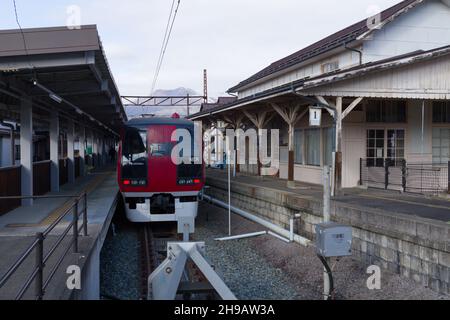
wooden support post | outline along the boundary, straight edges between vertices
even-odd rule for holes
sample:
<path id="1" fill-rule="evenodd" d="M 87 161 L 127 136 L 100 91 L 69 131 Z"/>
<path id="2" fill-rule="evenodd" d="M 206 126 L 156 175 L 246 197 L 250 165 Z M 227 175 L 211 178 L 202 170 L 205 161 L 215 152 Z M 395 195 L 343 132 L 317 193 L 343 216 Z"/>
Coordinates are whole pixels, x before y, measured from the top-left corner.
<path id="1" fill-rule="evenodd" d="M 260 143 L 262 135 L 262 131 L 272 118 L 273 118 L 274 114 L 270 114 L 267 110 L 253 114 L 250 114 L 248 111 L 244 110 L 243 112 L 247 117 L 255 126 L 257 130 L 257 146 L 256 150 L 257 154 L 257 172 L 258 176 L 262 176 L 262 165 L 260 153 Z"/>
<path id="2" fill-rule="evenodd" d="M 283 118 L 288 125 L 289 131 L 288 133 L 289 137 L 288 150 L 289 148 L 288 163 L 288 180 L 287 184 L 288 188 L 295 188 L 294 175 L 294 135 L 295 125 L 299 120 L 306 112 L 299 114 L 300 108 L 300 104 L 290 107 L 281 107 L 274 103 L 271 103 L 271 105 L 276 112 Z"/>
<path id="3" fill-rule="evenodd" d="M 447 168 L 448 172 L 448 194 L 450 194 L 450 160 L 448 163 L 448 170 Z"/>
<path id="4" fill-rule="evenodd" d="M 295 187 L 294 178 L 294 126 L 291 122 L 291 124 L 289 124 L 289 129 L 288 156 L 288 187 Z"/>
<path id="5" fill-rule="evenodd" d="M 342 101 L 342 97 L 337 97 L 336 100 L 336 139 L 335 144 L 336 142 L 335 165 L 335 175 L 334 177 L 335 181 L 334 185 L 335 189 L 334 195 L 339 195 L 341 191 L 342 187 Z"/>

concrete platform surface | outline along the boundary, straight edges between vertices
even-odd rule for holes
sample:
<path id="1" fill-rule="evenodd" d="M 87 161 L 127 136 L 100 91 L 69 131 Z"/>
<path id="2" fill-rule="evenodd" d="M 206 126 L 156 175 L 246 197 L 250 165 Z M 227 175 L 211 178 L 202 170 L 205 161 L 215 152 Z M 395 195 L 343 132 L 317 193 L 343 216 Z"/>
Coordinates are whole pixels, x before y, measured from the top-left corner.
<path id="1" fill-rule="evenodd" d="M 78 265 L 83 271 L 88 261 L 91 269 L 93 260 L 97 259 L 98 243 L 102 243 L 118 201 L 118 189 L 115 172 L 110 169 L 98 171 L 76 180 L 75 184 L 68 184 L 62 187 L 58 195 L 75 195 L 87 192 L 88 198 L 87 202 L 88 210 L 88 237 L 79 236 L 79 253 L 73 253 L 73 248 L 70 248 L 66 257 L 47 288 L 45 299 L 67 299 L 73 294 L 80 294 L 80 292 L 72 292 L 66 288 L 66 267 L 72 264 Z M 34 205 L 30 207 L 19 207 L 0 218 L 0 277 L 2 277 L 8 269 L 19 257 L 34 240 L 36 232 L 43 232 L 66 208 L 70 208 L 73 200 L 64 198 L 56 199 L 39 199 L 34 201 Z M 13 276 L 0 291 L 0 299 L 13 299 L 29 274 L 33 271 L 35 264 L 35 252 L 32 252 Z M 73 217 L 70 213 L 44 241 L 44 257 L 67 227 Z M 71 230 L 46 264 L 44 275 L 45 281 L 50 271 L 68 246 L 72 238 Z M 26 299 L 34 299 L 34 284 L 32 284 L 24 297 Z M 93 283 L 85 286 L 94 286 L 94 291 L 97 284 Z M 99 261 L 94 261 L 93 266 Z"/>
<path id="2" fill-rule="evenodd" d="M 353 188 L 351 189 L 344 189 L 343 195 L 332 198 L 334 201 L 357 206 L 381 210 L 395 215 L 396 213 L 408 215 L 450 223 L 450 200 L 422 195 L 403 193 L 397 191 L 372 189 Z M 271 177 L 258 177 L 239 173 L 236 177 L 232 177 L 232 181 L 265 188 L 270 188 L 282 191 L 288 194 L 296 194 L 306 198 L 312 197 L 313 198 L 322 199 L 323 195 L 322 186 L 304 183 L 296 181 L 295 188 L 287 188 L 287 180 Z M 213 169 L 207 169 L 207 176 L 227 180 L 227 170 Z"/>

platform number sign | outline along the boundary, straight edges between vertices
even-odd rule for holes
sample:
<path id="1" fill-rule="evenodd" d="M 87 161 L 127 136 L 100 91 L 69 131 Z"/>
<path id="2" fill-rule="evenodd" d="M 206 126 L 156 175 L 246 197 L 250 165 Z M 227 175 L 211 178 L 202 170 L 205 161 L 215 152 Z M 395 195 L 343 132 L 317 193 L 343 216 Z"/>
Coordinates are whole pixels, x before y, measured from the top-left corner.
<path id="1" fill-rule="evenodd" d="M 312 126 L 319 126 L 321 125 L 321 121 L 322 109 L 317 107 L 310 107 L 309 111 L 310 113 L 309 125 Z"/>

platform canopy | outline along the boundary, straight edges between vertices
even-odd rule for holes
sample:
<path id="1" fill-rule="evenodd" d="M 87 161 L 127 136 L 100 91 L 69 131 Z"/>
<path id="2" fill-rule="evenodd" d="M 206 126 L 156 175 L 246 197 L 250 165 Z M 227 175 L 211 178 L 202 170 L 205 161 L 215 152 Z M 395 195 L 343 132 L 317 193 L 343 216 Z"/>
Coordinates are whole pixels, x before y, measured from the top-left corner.
<path id="1" fill-rule="evenodd" d="M 63 116 L 69 117 L 87 125 L 103 129 L 111 133 L 118 133 L 120 127 L 127 118 L 112 74 L 95 25 L 87 25 L 77 29 L 69 29 L 65 27 L 40 28 L 17 30 L 0 30 L 0 118 L 14 120 L 19 117 L 19 109 L 14 108 L 20 105 L 20 101 L 24 99 L 31 99 L 33 104 L 33 111 L 38 118 L 45 117 L 46 111 L 57 110 Z"/>

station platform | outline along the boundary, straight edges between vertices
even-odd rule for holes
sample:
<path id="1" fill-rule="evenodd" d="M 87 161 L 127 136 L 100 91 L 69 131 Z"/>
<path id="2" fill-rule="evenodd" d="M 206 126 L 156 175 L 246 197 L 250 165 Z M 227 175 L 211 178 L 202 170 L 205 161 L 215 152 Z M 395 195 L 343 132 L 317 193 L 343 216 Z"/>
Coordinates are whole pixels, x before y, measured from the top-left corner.
<path id="1" fill-rule="evenodd" d="M 424 196 L 398 192 L 373 189 L 354 188 L 343 190 L 342 194 L 331 199 L 330 208 L 330 220 L 339 224 L 350 226 L 352 231 L 352 257 L 367 266 L 378 265 L 381 269 L 410 278 L 424 286 L 446 295 L 450 294 L 450 280 L 448 271 L 450 267 L 450 201 L 445 196 L 439 197 Z M 323 221 L 323 193 L 322 186 L 296 182 L 294 188 L 288 188 L 286 180 L 270 177 L 251 176 L 240 173 L 231 179 L 231 205 L 288 230 L 292 227 L 293 232 L 312 241 L 316 238 L 315 226 Z M 208 169 L 205 193 L 211 197 L 226 204 L 228 200 L 228 183 L 226 170 Z"/>
<path id="2" fill-rule="evenodd" d="M 44 299 L 67 299 L 71 298 L 98 299 L 99 291 L 98 269 L 99 265 L 99 255 L 101 247 L 119 199 L 119 192 L 116 180 L 116 175 L 113 167 L 108 167 L 90 173 L 84 177 L 78 178 L 75 183 L 62 186 L 60 192 L 46 194 L 49 198 L 43 198 L 35 199 L 33 205 L 29 207 L 22 206 L 0 217 L 0 279 L 36 238 L 36 233 L 43 232 L 51 225 L 65 212 L 69 211 L 75 199 L 69 197 L 50 198 L 53 196 L 70 196 L 87 194 L 87 237 L 81 232 L 78 238 L 78 253 L 74 253 L 73 248 L 70 244 L 72 237 L 72 230 L 66 235 L 46 263 L 44 270 L 44 280 L 48 277 L 58 263 L 60 258 L 68 247 L 67 253 L 45 291 Z M 36 253 L 32 252 L 0 290 L 0 299 L 14 299 L 29 275 L 35 268 Z M 69 212 L 44 239 L 44 257 L 67 228 L 73 219 L 73 214 Z M 82 286 L 80 290 L 69 290 L 66 285 L 66 281 L 70 274 L 66 273 L 67 267 L 71 265 L 79 266 L 81 273 L 81 282 Z M 35 287 L 32 283 L 22 299 L 35 299 Z M 79 219 L 78 226 L 82 226 L 82 218 Z M 84 205 L 80 203 L 80 210 L 83 210 Z"/>
<path id="3" fill-rule="evenodd" d="M 446 223 L 450 223 L 450 198 L 443 198 L 407 193 L 401 193 L 397 191 L 376 189 L 352 188 L 343 190 L 342 195 L 337 196 L 332 199 L 333 202 L 351 205 L 384 211 L 394 215 L 397 214 L 407 215 L 440 221 Z M 285 193 L 298 195 L 306 199 L 317 199 L 321 200 L 323 197 L 323 191 L 322 186 L 295 181 L 295 188 L 287 188 L 287 180 L 271 177 L 258 177 L 239 173 L 236 177 L 232 177 L 232 181 L 253 185 L 257 187 L 276 189 Z M 207 176 L 227 180 L 227 170 L 213 169 L 207 169 Z"/>

